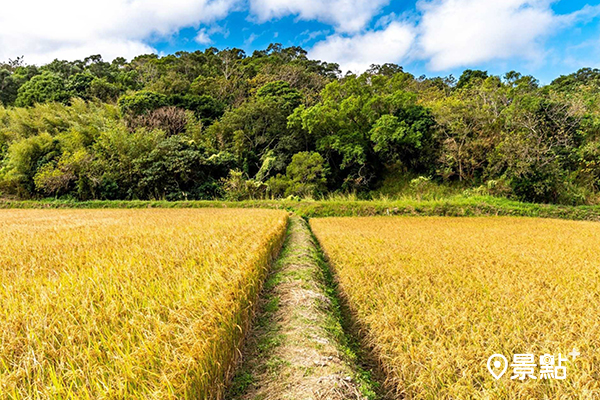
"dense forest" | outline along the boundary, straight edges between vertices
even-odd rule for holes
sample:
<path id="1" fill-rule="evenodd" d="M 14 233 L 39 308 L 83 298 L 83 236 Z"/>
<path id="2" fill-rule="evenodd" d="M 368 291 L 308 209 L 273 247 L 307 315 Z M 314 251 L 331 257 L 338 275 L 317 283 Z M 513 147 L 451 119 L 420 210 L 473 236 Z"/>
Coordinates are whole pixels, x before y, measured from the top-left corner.
<path id="1" fill-rule="evenodd" d="M 106 63 L 99 55 L 72 62 L 58 60 L 43 66 L 28 65 L 20 58 L 0 64 L 0 196 L 17 198 L 124 199 L 181 199 L 318 197 L 333 193 L 354 193 L 367 198 L 393 180 L 414 186 L 430 185 L 527 201 L 572 204 L 597 203 L 600 196 L 600 70 L 584 69 L 543 86 L 533 77 L 510 71 L 502 77 L 468 69 L 457 79 L 416 77 L 394 64 L 374 65 L 362 75 L 341 74 L 337 65 L 309 59 L 303 48 L 274 45 L 249 56 L 239 49 L 180 52 L 169 56 L 142 55 L 129 62 L 121 58 Z"/>

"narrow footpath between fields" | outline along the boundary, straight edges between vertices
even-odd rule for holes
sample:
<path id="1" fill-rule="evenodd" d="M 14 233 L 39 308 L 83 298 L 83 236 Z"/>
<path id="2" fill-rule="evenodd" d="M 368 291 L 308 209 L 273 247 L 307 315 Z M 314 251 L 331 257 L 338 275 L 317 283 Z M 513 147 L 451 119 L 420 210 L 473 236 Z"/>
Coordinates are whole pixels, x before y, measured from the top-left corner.
<path id="1" fill-rule="evenodd" d="M 371 383 L 357 365 L 356 356 L 348 344 L 348 340 L 342 328 L 338 302 L 328 285 L 327 272 L 321 264 L 319 252 L 306 222 L 294 214 L 290 219 L 286 242 L 265 285 L 253 325 L 247 339 L 240 366 L 231 386 L 228 400 L 281 400 L 285 399 L 304 400 L 359 400 L 375 398 Z"/>

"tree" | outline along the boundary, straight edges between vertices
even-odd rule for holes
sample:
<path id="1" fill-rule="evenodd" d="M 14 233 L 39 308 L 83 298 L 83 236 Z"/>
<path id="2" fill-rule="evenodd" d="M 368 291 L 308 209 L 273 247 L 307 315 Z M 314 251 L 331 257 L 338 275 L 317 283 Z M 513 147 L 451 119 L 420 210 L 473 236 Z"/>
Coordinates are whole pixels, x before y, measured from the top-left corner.
<path id="1" fill-rule="evenodd" d="M 466 69 L 461 75 L 457 83 L 456 88 L 461 89 L 477 83 L 479 81 L 483 81 L 489 77 L 487 71 L 476 70 Z"/>
<path id="2" fill-rule="evenodd" d="M 7 106 L 13 105 L 16 99 L 18 94 L 18 90 L 20 85 L 19 82 L 8 69 L 0 69 L 0 104 Z"/>
<path id="3" fill-rule="evenodd" d="M 300 98 L 299 92 L 290 88 L 285 82 L 277 82 L 265 86 L 258 90 L 256 98 L 245 103 L 239 107 L 224 114 L 221 120 L 210 127 L 207 133 L 217 149 L 230 152 L 236 155 L 238 162 L 238 169 L 249 176 L 254 176 L 260 169 L 268 155 L 276 158 L 272 169 L 273 173 L 283 171 L 299 143 L 295 135 L 296 131 L 287 128 L 287 119 Z"/>
<path id="4" fill-rule="evenodd" d="M 185 110 L 174 107 L 163 107 L 135 117 L 128 120 L 127 122 L 128 126 L 131 130 L 135 130 L 144 127 L 151 130 L 161 130 L 170 136 L 172 136 L 184 133 L 192 119 Z"/>
<path id="5" fill-rule="evenodd" d="M 286 170 L 286 176 L 289 181 L 289 185 L 286 191 L 286 195 L 309 196 L 314 197 L 326 192 L 326 181 L 327 169 L 325 166 L 325 161 L 319 153 L 315 152 L 301 152 L 296 154 L 292 157 L 292 161 Z"/>
<path id="6" fill-rule="evenodd" d="M 35 185 L 37 191 L 44 195 L 57 196 L 65 195 L 77 190 L 77 183 L 92 158 L 85 150 L 82 149 L 72 154 L 66 151 L 56 162 L 48 163 L 39 168 L 36 174 L 33 178 Z"/>
<path id="7" fill-rule="evenodd" d="M 34 76 L 31 80 L 26 83 L 19 88 L 17 98 L 15 102 L 15 106 L 23 107 L 32 106 L 37 103 L 42 103 L 51 101 L 62 102 L 67 102 L 70 97 L 63 80 L 59 76 L 49 72 L 44 72 L 43 74 Z"/>
<path id="8" fill-rule="evenodd" d="M 412 78 L 410 74 L 398 73 L 392 77 L 364 74 L 358 77 L 349 75 L 343 81 L 330 83 L 321 94 L 321 102 L 311 107 L 298 107 L 289 119 L 290 127 L 306 130 L 316 143 L 316 149 L 322 154 L 326 154 L 328 163 L 332 169 L 332 177 L 336 187 L 343 185 L 349 189 L 367 189 L 377 180 L 384 168 L 383 164 L 387 162 L 398 161 L 418 169 L 424 167 L 428 164 L 421 150 L 430 147 L 432 119 L 428 112 L 416 103 L 416 97 L 405 90 Z"/>
<path id="9" fill-rule="evenodd" d="M 212 157 L 199 145 L 182 136 L 174 135 L 162 141 L 150 152 L 134 161 L 134 167 L 139 173 L 140 178 L 136 185 L 135 197 L 143 199 L 162 199 L 173 200 L 206 199 L 214 198 L 218 194 L 219 188 L 219 181 L 226 173 L 231 165 L 223 158 Z"/>
<path id="10" fill-rule="evenodd" d="M 392 102 L 396 105 L 395 113 L 382 115 L 373 125 L 370 138 L 374 146 L 374 151 L 380 155 L 385 163 L 389 164 L 400 162 L 417 170 L 428 161 L 431 154 L 430 149 L 426 147 L 432 139 L 432 132 L 436 122 L 430 111 L 422 106 L 416 104 L 416 96 L 410 93 L 399 91 L 394 94 Z"/>
<path id="11" fill-rule="evenodd" d="M 507 131 L 501 143 L 497 145 L 490 158 L 489 174 L 505 178 L 509 183 L 516 197 L 522 200 L 536 202 L 557 202 L 568 191 L 569 181 L 569 172 L 577 169 L 578 159 L 577 149 L 581 146 L 583 139 L 579 130 L 581 119 L 569 104 L 545 99 L 535 94 L 530 94 L 512 102 L 508 109 Z"/>
<path id="12" fill-rule="evenodd" d="M 391 77 L 396 74 L 404 72 L 403 68 L 396 64 L 390 63 L 386 63 L 382 65 L 376 64 L 372 64 L 370 68 L 367 71 L 368 74 L 373 75 L 381 75 Z"/>
<path id="13" fill-rule="evenodd" d="M 89 99 L 91 94 L 90 92 L 91 86 L 92 81 L 95 79 L 94 76 L 88 73 L 77 73 L 69 78 L 68 80 L 66 89 L 70 92 L 72 96 L 80 97 L 84 99 Z"/>
<path id="14" fill-rule="evenodd" d="M 190 94 L 184 95 L 174 95 L 169 97 L 168 102 L 170 105 L 192 111 L 201 122 L 207 126 L 211 124 L 222 116 L 225 110 L 225 105 L 221 102 L 210 96 L 206 95 L 201 95 L 201 96 Z"/>
<path id="15" fill-rule="evenodd" d="M 53 196 L 113 199 L 154 198 L 177 199 L 228 196 L 237 198 L 293 195 L 320 196 L 325 190 L 362 191 L 361 196 L 382 185 L 387 193 L 397 194 L 418 177 L 424 177 L 425 192 L 438 184 L 530 201 L 575 204 L 600 200 L 600 69 L 583 68 L 543 86 L 534 77 L 511 70 L 501 77 L 477 70 L 466 70 L 459 77 L 415 77 L 396 64 L 373 65 L 363 75 L 341 75 L 338 65 L 310 59 L 303 48 L 275 43 L 248 55 L 239 49 L 209 49 L 165 55 L 147 54 L 128 62 L 122 57 L 106 63 L 99 54 L 75 61 L 56 60 L 44 66 L 26 65 L 21 58 L 0 64 L 0 184 L 2 192 L 24 197 Z"/>
<path id="16" fill-rule="evenodd" d="M 8 150 L 8 161 L 6 167 L 6 177 L 15 192 L 24 197 L 30 197 L 37 194 L 36 188 L 34 182 L 34 177 L 38 172 L 42 168 L 47 164 L 52 162 L 60 156 L 60 146 L 58 140 L 52 138 L 49 134 L 45 133 L 22 140 L 11 144 Z"/>
<path id="17" fill-rule="evenodd" d="M 123 115 L 135 116 L 144 114 L 157 109 L 168 105 L 168 100 L 166 96 L 161 94 L 149 91 L 140 91 L 132 94 L 121 96 L 118 101 L 119 107 Z"/>
<path id="18" fill-rule="evenodd" d="M 302 95 L 298 90 L 291 88 L 287 82 L 281 81 L 275 81 L 267 84 L 258 89 L 256 96 L 262 99 L 266 99 L 270 98 L 275 99 L 289 112 L 293 111 L 296 107 L 300 105 L 302 101 Z"/>
<path id="19" fill-rule="evenodd" d="M 104 78 L 95 78 L 90 82 L 89 92 L 90 96 L 98 99 L 105 102 L 114 102 L 119 96 L 121 90 L 118 86 L 114 84 L 109 82 Z"/>
<path id="20" fill-rule="evenodd" d="M 457 90 L 450 96 L 429 103 L 437 123 L 438 157 L 438 167 L 436 172 L 446 180 L 457 179 L 464 182 L 473 183 L 484 178 L 489 156 L 501 140 L 501 133 L 505 122 L 504 111 L 510 102 L 506 96 L 506 90 L 494 84 L 489 85 L 473 86 Z"/>

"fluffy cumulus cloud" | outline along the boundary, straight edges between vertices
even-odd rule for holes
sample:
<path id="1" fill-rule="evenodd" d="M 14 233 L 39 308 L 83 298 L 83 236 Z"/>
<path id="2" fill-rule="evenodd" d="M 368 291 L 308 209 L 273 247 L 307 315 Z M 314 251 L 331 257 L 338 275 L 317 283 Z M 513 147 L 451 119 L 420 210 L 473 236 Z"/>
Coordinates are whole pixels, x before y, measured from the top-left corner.
<path id="1" fill-rule="evenodd" d="M 318 21 L 330 25 L 331 29 L 302 33 L 303 44 L 317 40 L 309 54 L 315 58 L 340 64 L 343 70 L 362 72 L 373 63 L 404 63 L 416 59 L 425 60 L 431 70 L 441 71 L 459 67 L 472 67 L 491 60 L 518 58 L 541 61 L 545 54 L 544 40 L 560 30 L 600 15 L 600 6 L 587 6 L 568 15 L 557 15 L 552 8 L 553 0 L 419 0 L 409 6 L 408 14 L 380 14 L 393 0 L 101 0 L 7 0 L 0 13 L 0 61 L 24 55 L 27 63 L 45 63 L 55 59 L 80 59 L 93 54 L 102 54 L 107 61 L 121 55 L 128 58 L 155 51 L 151 44 L 156 39 L 164 40 L 186 27 L 196 27 L 195 41 L 201 45 L 213 44 L 213 34 L 226 32 L 218 25 L 234 10 L 248 13 L 250 22 L 262 23 L 290 16 L 303 21 Z M 250 30 L 244 43 L 249 47 L 258 34 Z M 380 22 L 372 24 L 377 17 Z"/>
<path id="2" fill-rule="evenodd" d="M 328 37 L 323 41 L 316 43 L 308 55 L 314 58 L 339 63 L 342 71 L 363 72 L 372 64 L 397 63 L 402 62 L 408 54 L 415 39 L 415 32 L 411 25 L 397 21 L 393 21 L 380 30 L 368 31 L 350 36 L 335 34 Z"/>
<path id="3" fill-rule="evenodd" d="M 556 15 L 551 8 L 551 2 L 546 0 L 434 0 L 418 2 L 418 7 L 422 15 L 419 25 L 419 46 L 423 58 L 429 60 L 429 67 L 434 70 L 444 70 L 450 68 L 467 66 L 495 59 L 505 59 L 517 57 L 538 61 L 543 55 L 543 40 L 556 30 L 564 27 L 572 18 Z"/>
<path id="4" fill-rule="evenodd" d="M 459 67 L 472 67 L 488 61 L 518 58 L 536 62 L 542 61 L 546 52 L 544 40 L 579 21 L 592 19 L 600 14 L 600 6 L 588 6 L 570 14 L 558 15 L 551 8 L 553 0 L 419 0 L 416 6 L 417 13 L 411 17 L 411 22 L 399 20 L 395 15 L 381 17 L 380 21 L 395 21 L 383 28 L 376 26 L 375 30 L 347 35 L 335 34 L 316 44 L 310 56 L 327 61 L 340 63 L 343 70 L 362 72 L 372 63 L 382 63 L 387 62 L 404 63 L 418 58 L 426 61 L 430 70 L 441 71 Z M 280 0 L 259 0 L 265 2 Z"/>
<path id="5" fill-rule="evenodd" d="M 211 38 L 209 33 L 207 32 L 206 28 L 201 28 L 197 33 L 195 40 L 198 44 L 205 45 L 212 44 L 213 42 Z"/>
<path id="6" fill-rule="evenodd" d="M 382 7 L 388 4 L 391 0 L 250 0 L 250 10 L 259 22 L 263 22 L 274 19 L 290 15 L 294 15 L 303 20 L 316 20 L 333 25 L 337 31 L 350 33 L 360 31 L 379 13 Z"/>
<path id="7" fill-rule="evenodd" d="M 148 39 L 168 36 L 183 28 L 212 22 L 226 16 L 237 5 L 237 0 L 169 0 L 168 5 L 162 0 L 113 0 L 93 1 L 71 0 L 20 0 L 7 2 L 2 8 L 0 15 L 0 61 L 24 55 L 27 63 L 45 63 L 55 58 L 68 59 L 83 58 L 91 54 L 102 54 L 106 60 L 118 56 L 133 57 L 137 55 L 154 51 L 147 43 Z"/>

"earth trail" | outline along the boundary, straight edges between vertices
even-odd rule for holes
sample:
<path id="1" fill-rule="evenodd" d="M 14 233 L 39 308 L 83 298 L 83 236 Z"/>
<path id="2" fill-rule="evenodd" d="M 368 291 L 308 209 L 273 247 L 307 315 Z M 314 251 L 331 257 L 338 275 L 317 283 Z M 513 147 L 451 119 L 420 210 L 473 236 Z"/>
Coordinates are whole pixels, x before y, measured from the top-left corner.
<path id="1" fill-rule="evenodd" d="M 228 398 L 236 400 L 282 400 L 286 399 L 303 400 L 361 400 L 370 398 L 368 384 L 361 381 L 359 372 L 352 354 L 340 339 L 344 333 L 335 311 L 336 306 L 327 295 L 326 280 L 319 264 L 318 250 L 307 224 L 294 214 L 290 219 L 287 238 L 283 248 L 264 287 L 253 329 L 249 334 L 242 357 L 242 363 L 232 384 Z"/>

